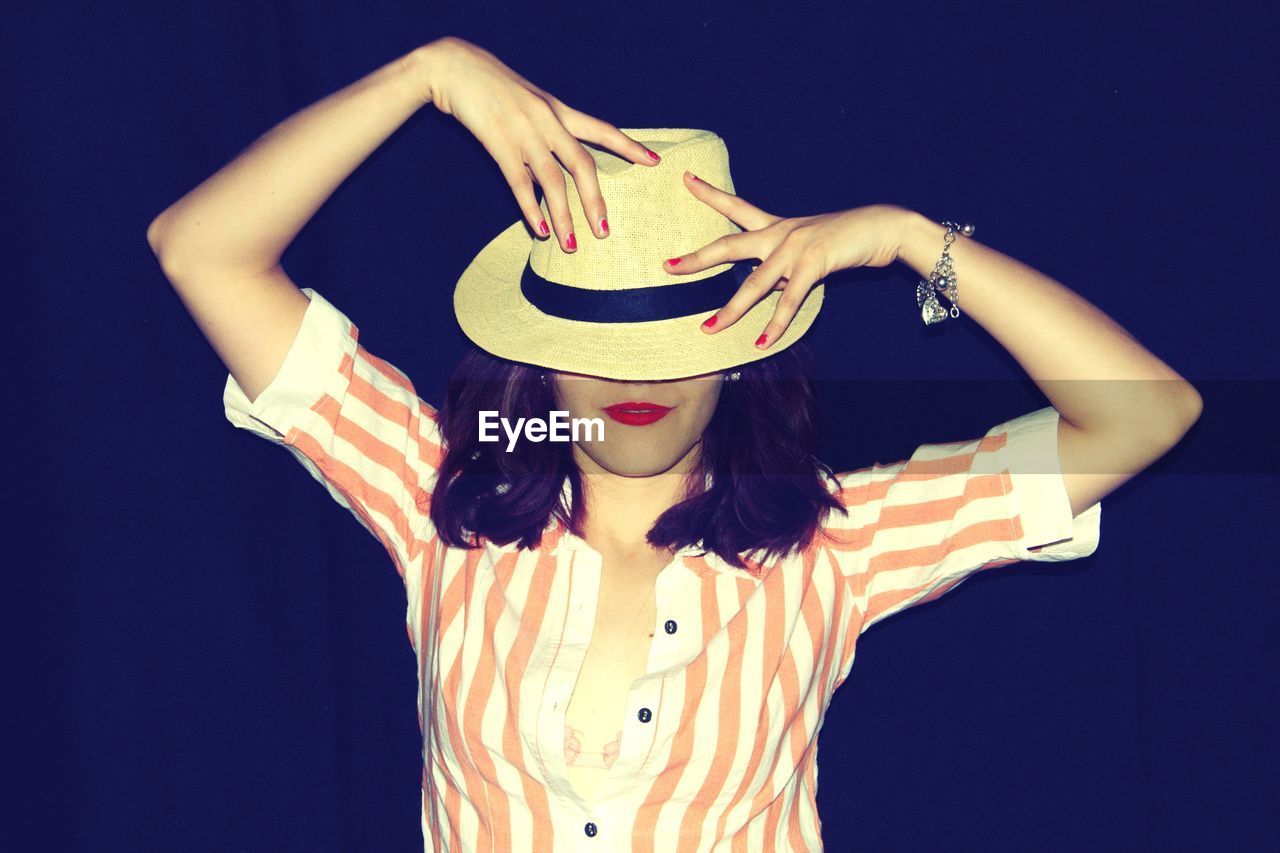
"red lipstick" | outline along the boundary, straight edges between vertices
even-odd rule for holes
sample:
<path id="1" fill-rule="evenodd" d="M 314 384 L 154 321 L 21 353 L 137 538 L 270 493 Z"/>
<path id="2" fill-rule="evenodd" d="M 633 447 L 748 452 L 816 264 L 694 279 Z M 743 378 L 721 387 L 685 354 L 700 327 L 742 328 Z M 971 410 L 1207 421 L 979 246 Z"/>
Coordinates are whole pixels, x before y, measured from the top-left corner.
<path id="1" fill-rule="evenodd" d="M 666 415 L 672 408 L 649 402 L 628 401 L 611 405 L 603 409 L 614 421 L 629 425 L 646 425 L 656 422 Z"/>

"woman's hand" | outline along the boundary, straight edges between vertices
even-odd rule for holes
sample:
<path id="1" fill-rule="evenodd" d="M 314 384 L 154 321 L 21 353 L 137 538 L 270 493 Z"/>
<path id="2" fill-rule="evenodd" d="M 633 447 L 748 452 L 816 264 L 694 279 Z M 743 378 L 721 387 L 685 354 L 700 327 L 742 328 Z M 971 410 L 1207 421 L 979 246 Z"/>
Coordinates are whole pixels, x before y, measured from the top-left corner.
<path id="1" fill-rule="evenodd" d="M 427 87 L 427 99 L 444 113 L 453 115 L 477 138 L 497 163 L 535 235 L 548 236 L 532 186 L 535 179 L 544 192 L 558 241 L 566 251 L 575 250 L 574 223 L 568 206 L 565 180 L 556 159 L 572 174 L 592 232 L 599 238 L 607 237 L 606 205 L 600 191 L 593 158 L 578 140 L 585 140 L 637 164 L 656 165 L 658 156 L 608 123 L 575 110 L 515 72 L 487 50 L 450 35 L 421 47 L 423 79 Z"/>
<path id="2" fill-rule="evenodd" d="M 903 233 L 912 213 L 896 205 L 878 204 L 832 213 L 784 219 L 763 211 L 739 197 L 712 186 L 686 172 L 684 181 L 694 196 L 744 229 L 742 233 L 724 236 L 691 253 L 664 262 L 664 269 L 671 274 L 691 274 L 717 265 L 754 258 L 763 262 L 751 273 L 728 303 L 703 322 L 703 332 L 712 333 L 732 325 L 773 289 L 782 289 L 774 314 L 755 345 L 764 350 L 784 332 L 812 287 L 836 270 L 863 266 L 884 267 L 896 261 Z"/>

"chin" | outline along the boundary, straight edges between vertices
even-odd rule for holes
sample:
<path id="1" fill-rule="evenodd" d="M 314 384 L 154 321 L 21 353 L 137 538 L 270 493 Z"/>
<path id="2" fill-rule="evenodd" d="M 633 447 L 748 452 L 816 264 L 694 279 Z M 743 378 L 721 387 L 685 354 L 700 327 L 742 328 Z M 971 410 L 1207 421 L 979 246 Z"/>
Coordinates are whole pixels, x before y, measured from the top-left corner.
<path id="1" fill-rule="evenodd" d="M 683 457 L 684 453 L 670 451 L 662 454 L 648 453 L 602 453 L 592 454 L 591 458 L 603 469 L 615 475 L 629 477 L 645 477 L 659 475 L 670 471 Z"/>
<path id="2" fill-rule="evenodd" d="M 651 460 L 636 463 L 618 462 L 607 460 L 596 460 L 598 464 L 608 472 L 619 476 L 630 477 L 646 477 L 658 475 L 668 471 L 675 463 L 676 459 L 665 465 L 656 464 Z"/>

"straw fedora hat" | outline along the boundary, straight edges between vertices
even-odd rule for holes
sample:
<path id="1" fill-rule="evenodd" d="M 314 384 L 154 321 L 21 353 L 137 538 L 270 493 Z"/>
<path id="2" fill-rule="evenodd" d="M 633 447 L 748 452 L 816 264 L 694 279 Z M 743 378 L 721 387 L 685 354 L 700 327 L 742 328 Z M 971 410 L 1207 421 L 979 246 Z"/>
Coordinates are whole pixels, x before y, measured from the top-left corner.
<path id="1" fill-rule="evenodd" d="M 585 144 L 594 159 L 611 226 L 609 237 L 598 239 L 588 231 L 574 252 L 564 252 L 554 238 L 537 240 L 521 218 L 488 243 L 463 272 L 454 291 L 454 310 L 461 329 L 477 346 L 498 357 L 554 370 L 631 381 L 676 379 L 723 370 L 774 355 L 797 341 L 815 320 L 823 300 L 824 282 L 814 285 L 784 333 L 765 351 L 753 344 L 771 318 L 781 291 L 772 290 L 733 325 L 712 335 L 700 330 L 704 318 L 727 303 L 759 261 L 737 261 L 682 276 L 664 271 L 664 259 L 690 252 L 743 229 L 690 193 L 681 177 L 686 169 L 716 187 L 734 193 L 725 140 L 711 131 L 679 128 L 621 129 L 662 156 L 657 166 L 640 166 Z M 562 165 L 570 211 L 583 210 L 572 176 Z M 545 196 L 539 206 L 550 221 Z"/>

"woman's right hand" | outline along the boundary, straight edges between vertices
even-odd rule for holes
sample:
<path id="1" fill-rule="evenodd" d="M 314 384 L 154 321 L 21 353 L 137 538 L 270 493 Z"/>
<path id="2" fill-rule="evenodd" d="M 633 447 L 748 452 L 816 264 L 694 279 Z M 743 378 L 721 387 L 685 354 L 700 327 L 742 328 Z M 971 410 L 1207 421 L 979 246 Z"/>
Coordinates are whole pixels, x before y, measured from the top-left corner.
<path id="1" fill-rule="evenodd" d="M 599 188 L 594 159 L 578 140 L 585 140 L 639 165 L 656 165 L 658 156 L 607 122 L 575 110 L 521 76 L 488 51 L 462 39 L 448 35 L 420 48 L 424 98 L 443 112 L 454 116 L 476 137 L 495 160 L 511 188 L 526 221 L 536 236 L 548 236 L 532 186 L 534 180 L 542 187 L 557 238 L 564 251 L 576 250 L 573 218 L 568 207 L 566 185 L 557 158 L 573 178 L 592 232 L 599 238 L 607 237 L 606 205 Z"/>

